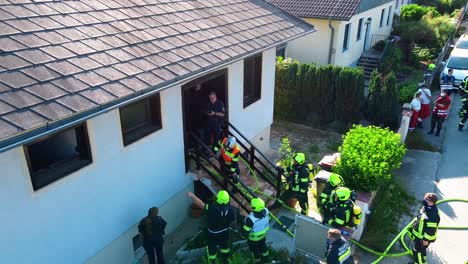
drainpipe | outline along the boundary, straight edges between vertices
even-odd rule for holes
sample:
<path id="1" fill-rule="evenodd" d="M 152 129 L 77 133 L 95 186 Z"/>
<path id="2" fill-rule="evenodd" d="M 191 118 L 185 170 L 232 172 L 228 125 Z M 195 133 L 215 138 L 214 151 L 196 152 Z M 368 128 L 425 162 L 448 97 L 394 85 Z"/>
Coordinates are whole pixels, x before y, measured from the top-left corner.
<path id="1" fill-rule="evenodd" d="M 331 34 L 329 47 L 328 60 L 328 64 L 331 64 L 332 53 L 333 47 L 334 37 L 335 29 L 332 25 L 331 23 L 332 21 L 330 17 L 328 20 L 328 25 L 331 30 Z"/>

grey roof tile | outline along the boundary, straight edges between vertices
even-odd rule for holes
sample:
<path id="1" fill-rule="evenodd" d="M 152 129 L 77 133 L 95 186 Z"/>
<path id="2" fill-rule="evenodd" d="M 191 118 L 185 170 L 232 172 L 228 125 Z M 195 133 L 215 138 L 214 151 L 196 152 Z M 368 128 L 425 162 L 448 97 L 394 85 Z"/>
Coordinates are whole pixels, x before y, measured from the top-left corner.
<path id="1" fill-rule="evenodd" d="M 36 24 L 27 19 L 24 19 L 20 20 L 12 20 L 4 21 L 8 24 L 13 27 L 22 32 L 31 32 L 35 31 L 42 30 L 42 28 Z"/>
<path id="2" fill-rule="evenodd" d="M 2 9 L 0 9 L 0 20 L 5 20 L 9 19 L 16 18 L 15 16 L 6 11 Z"/>
<path id="3" fill-rule="evenodd" d="M 92 59 L 88 57 L 77 57 L 73 58 L 68 60 L 68 61 L 78 67 L 84 70 L 91 70 L 102 66 L 101 64 Z"/>
<path id="4" fill-rule="evenodd" d="M 206 67 L 210 66 L 212 63 L 206 60 L 201 56 L 197 56 L 199 57 L 195 57 L 191 59 L 190 60 L 201 67 L 205 68 Z"/>
<path id="5" fill-rule="evenodd" d="M 138 78 L 151 86 L 155 86 L 164 82 L 164 80 L 160 78 L 156 75 L 152 73 L 148 72 L 144 72 L 146 73 L 142 73 L 136 76 Z"/>
<path id="6" fill-rule="evenodd" d="M 86 90 L 80 93 L 81 95 L 94 102 L 101 105 L 102 104 L 108 103 L 113 100 L 116 99 L 116 96 L 108 92 L 107 92 L 103 89 L 97 88 L 99 89 L 96 89 Z"/>
<path id="7" fill-rule="evenodd" d="M 55 46 L 49 46 L 40 48 L 41 50 L 54 57 L 58 59 L 64 59 L 76 56 L 76 54 L 74 53 L 62 46 L 57 45 Z"/>
<path id="8" fill-rule="evenodd" d="M 37 16 L 37 14 L 31 11 L 25 7 L 21 5 L 2 5 L 4 6 L 0 6 L 0 8 L 9 13 L 10 14 L 14 15 L 14 16 L 19 18 L 32 17 Z"/>
<path id="9" fill-rule="evenodd" d="M 123 33 L 121 34 L 114 35 L 116 36 L 127 43 L 128 44 L 133 44 L 138 43 L 143 41 L 131 33 Z"/>
<path id="10" fill-rule="evenodd" d="M 48 62 L 54 60 L 54 58 L 48 55 L 44 52 L 38 49 L 28 49 L 30 50 L 25 50 L 17 52 L 15 54 L 28 61 L 32 63 L 33 64 L 39 64 Z"/>
<path id="11" fill-rule="evenodd" d="M 132 90 L 139 91 L 149 88 L 148 84 L 146 84 L 135 77 L 130 77 L 120 81 L 120 83 L 121 83 L 126 86 L 131 88 Z"/>
<path id="12" fill-rule="evenodd" d="M 25 88 L 28 92 L 48 101 L 64 95 L 66 94 L 66 92 L 55 85 L 49 82 L 41 84 L 38 84 Z"/>
<path id="13" fill-rule="evenodd" d="M 122 79 L 122 78 L 127 77 L 127 75 L 121 72 L 110 66 L 106 67 L 103 67 L 98 69 L 93 72 L 95 72 L 102 76 L 103 76 L 107 77 L 105 78 L 111 81 Z"/>
<path id="14" fill-rule="evenodd" d="M 16 109 L 11 106 L 1 101 L 0 102 L 0 115 L 1 115 L 11 112 L 15 110 Z"/>
<path id="15" fill-rule="evenodd" d="M 0 55 L 0 65 L 5 68 L 9 70 L 13 70 L 19 68 L 20 68 L 31 65 L 28 62 L 14 55 L 9 54 L 7 55 Z"/>
<path id="16" fill-rule="evenodd" d="M 83 24 L 92 24 L 101 22 L 101 21 L 86 13 L 77 13 L 69 15 L 74 19 L 78 21 Z"/>
<path id="17" fill-rule="evenodd" d="M 86 89 L 90 88 L 90 86 L 77 79 L 73 77 L 66 77 L 68 78 L 63 78 L 53 81 L 52 83 L 56 85 L 66 91 L 72 93 Z"/>
<path id="18" fill-rule="evenodd" d="M 104 12 L 108 15 L 112 17 L 117 20 L 119 20 L 128 19 L 129 17 L 124 13 L 116 9 L 112 10 L 105 10 Z"/>
<path id="19" fill-rule="evenodd" d="M 136 45 L 145 51 L 146 51 L 151 54 L 155 54 L 162 51 L 162 49 L 155 45 L 151 43 L 140 43 Z"/>
<path id="20" fill-rule="evenodd" d="M 81 71 L 81 69 L 75 66 L 67 61 L 60 61 L 58 62 L 52 62 L 45 65 L 46 66 L 54 70 L 59 73 L 63 76 L 65 76 L 76 73 Z"/>
<path id="21" fill-rule="evenodd" d="M 11 88 L 1 83 L 0 84 L 0 93 L 7 92 L 12 90 Z"/>
<path id="22" fill-rule="evenodd" d="M 10 38 L 6 37 L 1 37 L 0 40 L 0 51 L 8 52 L 13 51 L 14 51 L 26 48 L 27 47 L 18 42 Z"/>
<path id="23" fill-rule="evenodd" d="M 103 51 L 109 49 L 113 48 L 112 47 L 98 39 L 85 39 L 87 40 L 82 40 L 81 43 L 85 44 L 90 47 L 98 51 Z"/>
<path id="24" fill-rule="evenodd" d="M 135 59 L 137 60 L 128 61 L 132 64 L 140 69 L 144 71 L 149 71 L 154 69 L 158 67 L 157 66 L 150 62 L 144 59 Z"/>
<path id="25" fill-rule="evenodd" d="M 122 72 L 126 73 L 130 75 L 135 75 L 144 71 L 141 69 L 140 69 L 132 64 L 128 63 L 121 63 L 111 66 L 117 69 Z"/>
<path id="26" fill-rule="evenodd" d="M 179 63 L 179 65 L 180 65 L 192 72 L 195 72 L 201 69 L 201 67 L 194 63 L 189 60 L 185 60 Z"/>
<path id="27" fill-rule="evenodd" d="M 20 32 L 20 31 L 9 25 L 0 21 L 0 36 L 14 34 Z"/>
<path id="28" fill-rule="evenodd" d="M 167 60 L 172 63 L 177 62 L 181 60 L 182 60 L 182 58 L 174 53 L 170 51 L 166 51 L 168 52 L 162 52 L 157 55 Z"/>
<path id="29" fill-rule="evenodd" d="M 29 48 L 37 47 L 46 45 L 49 43 L 41 38 L 40 38 L 33 34 L 20 34 L 22 35 L 18 35 L 11 37 L 14 39 L 19 42 L 25 46 Z"/>
<path id="30" fill-rule="evenodd" d="M 115 48 L 128 45 L 126 42 L 119 38 L 114 36 L 104 36 L 106 37 L 101 37 L 100 40 L 101 40 L 112 47 Z"/>
<path id="31" fill-rule="evenodd" d="M 54 15 L 56 16 L 51 16 L 50 18 L 59 23 L 67 27 L 72 27 L 81 26 L 83 23 L 75 19 L 70 15 Z"/>
<path id="32" fill-rule="evenodd" d="M 109 83 L 102 86 L 102 90 L 103 89 L 112 94 L 118 97 L 124 97 L 128 95 L 133 93 L 133 90 L 130 89 L 120 83 L 116 82 L 112 82 L 114 83 Z"/>
<path id="33" fill-rule="evenodd" d="M 34 18 L 30 18 L 30 21 L 46 29 L 52 29 L 63 28 L 64 26 L 49 18 L 45 17 L 36 17 Z"/>
<path id="34" fill-rule="evenodd" d="M 8 137 L 12 136 L 21 131 L 18 127 L 14 126 L 11 124 L 1 119 L 0 120 L 0 139 L 8 138 Z"/>
<path id="35" fill-rule="evenodd" d="M 166 69 L 162 68 L 158 68 L 154 70 L 151 72 L 163 79 L 167 81 L 169 81 L 175 78 L 177 76 L 170 71 Z"/>
<path id="36" fill-rule="evenodd" d="M 0 82 L 2 82 L 14 88 L 19 88 L 35 83 L 36 81 L 26 75 L 22 73 L 17 71 L 12 71 L 14 72 L 4 72 L 0 73 Z"/>
<path id="37" fill-rule="evenodd" d="M 37 2 L 33 4 L 29 4 L 23 5 L 27 8 L 37 14 L 43 16 L 48 16 L 56 14 L 58 14 L 58 12 L 52 9 L 46 5 L 45 4 L 37 3 Z"/>
<path id="38" fill-rule="evenodd" d="M 115 59 L 115 58 L 104 53 L 98 53 L 91 55 L 88 57 L 94 60 L 94 61 L 98 61 L 103 65 L 109 65 L 114 64 L 119 62 L 119 60 Z"/>
<path id="39" fill-rule="evenodd" d="M 32 108 L 33 111 L 41 115 L 46 117 L 51 120 L 59 120 L 67 117 L 72 115 L 73 113 L 72 111 L 59 104 L 55 102 L 51 102 L 39 105 L 38 105 Z"/>
<path id="40" fill-rule="evenodd" d="M 33 34 L 40 38 L 51 43 L 52 44 L 59 44 L 70 41 L 69 40 L 69 39 L 65 37 L 64 36 L 52 31 L 47 31 L 49 32 L 40 32 Z"/>
<path id="41" fill-rule="evenodd" d="M 158 54 L 156 55 L 152 55 L 145 58 L 145 59 L 149 61 L 155 65 L 160 66 L 164 66 L 170 64 L 170 62 L 166 59 Z"/>
<path id="42" fill-rule="evenodd" d="M 136 57 L 133 55 L 121 49 L 113 49 L 115 50 L 110 50 L 105 52 L 110 55 L 120 61 L 127 61 L 132 59 Z"/>
<path id="43" fill-rule="evenodd" d="M 63 44 L 62 45 L 62 46 L 71 51 L 79 55 L 83 55 L 91 53 L 96 52 L 94 49 L 80 42 L 71 42 Z"/>
<path id="44" fill-rule="evenodd" d="M 14 112 L 3 116 L 3 120 L 4 119 L 8 121 L 25 130 L 40 126 L 44 124 L 48 121 L 47 120 L 29 110 L 25 110 L 25 111 L 18 112 Z"/>
<path id="45" fill-rule="evenodd" d="M 94 10 L 93 8 L 85 4 L 86 3 L 90 2 L 88 1 L 68 1 L 67 4 L 68 5 L 76 10 L 80 12 L 85 12 Z"/>
<path id="46" fill-rule="evenodd" d="M 188 71 L 188 70 L 178 64 L 170 64 L 172 65 L 165 66 L 165 67 L 176 75 L 179 76 L 183 76 L 191 72 Z"/>
<path id="47" fill-rule="evenodd" d="M 59 98 L 57 101 L 63 105 L 76 112 L 82 112 L 98 106 L 96 104 L 80 95 L 76 94 L 74 95 L 69 95 Z"/>
<path id="48" fill-rule="evenodd" d="M 116 28 L 112 26 L 109 24 L 96 24 L 95 27 L 104 32 L 105 32 L 110 35 L 118 33 L 120 33 L 120 31 Z"/>
<path id="49" fill-rule="evenodd" d="M 92 87 L 98 86 L 107 82 L 108 82 L 108 80 L 99 75 L 94 72 L 88 72 L 84 73 L 81 73 L 73 76 Z"/>
<path id="50" fill-rule="evenodd" d="M 91 38 L 95 38 L 107 35 L 107 34 L 103 32 L 95 27 L 91 26 L 80 26 L 82 27 L 77 27 L 76 29 L 85 34 L 89 37 Z"/>
<path id="51" fill-rule="evenodd" d="M 349 20 L 356 12 L 359 6 L 361 0 L 349 0 L 345 1 L 339 0 L 316 0 L 312 1 L 304 0 L 266 0 L 269 2 L 297 16 L 302 17 L 318 17 L 322 18 L 329 17 L 337 19 Z"/>
<path id="52" fill-rule="evenodd" d="M 59 34 L 60 34 L 69 39 L 74 40 L 80 40 L 88 38 L 88 36 L 83 33 L 79 31 L 74 28 L 64 28 L 66 29 L 61 29 L 54 31 L 56 32 Z"/>
<path id="53" fill-rule="evenodd" d="M 52 70 L 44 66 L 34 66 L 36 67 L 31 67 L 21 70 L 24 73 L 30 76 L 39 81 L 44 82 L 48 80 L 54 79 L 61 76 Z"/>
<path id="54" fill-rule="evenodd" d="M 0 94 L 0 100 L 1 100 L 17 108 L 21 109 L 38 103 L 42 101 L 42 100 L 28 93 L 21 90 L 19 91 L 14 91 Z"/>

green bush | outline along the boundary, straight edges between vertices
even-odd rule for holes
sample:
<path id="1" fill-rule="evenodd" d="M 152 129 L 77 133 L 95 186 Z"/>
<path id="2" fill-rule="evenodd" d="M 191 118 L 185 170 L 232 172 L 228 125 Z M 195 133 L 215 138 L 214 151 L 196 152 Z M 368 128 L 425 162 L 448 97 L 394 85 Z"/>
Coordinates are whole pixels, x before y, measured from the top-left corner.
<path id="1" fill-rule="evenodd" d="M 383 84 L 382 75 L 376 70 L 374 70 L 371 75 L 369 87 L 369 92 L 367 104 L 367 108 L 368 118 L 372 124 L 378 125 L 382 124 L 383 116 L 383 111 L 382 105 L 384 100 L 383 95 Z"/>
<path id="2" fill-rule="evenodd" d="M 393 71 L 399 71 L 401 67 L 402 63 L 403 52 L 402 51 L 399 47 L 392 43 L 389 43 L 383 55 L 380 67 L 379 66 L 380 70 L 383 74 L 387 74 Z"/>
<path id="3" fill-rule="evenodd" d="M 429 6 L 423 6 L 416 4 L 408 4 L 410 5 L 406 5 L 401 8 L 401 21 L 419 21 L 422 17 L 426 15 L 430 15 L 431 17 L 435 17 L 440 16 L 440 14 L 435 7 Z"/>
<path id="4" fill-rule="evenodd" d="M 359 120 L 362 99 L 364 96 L 364 74 L 362 68 L 350 68 L 346 67 L 341 70 L 338 77 L 336 82 L 335 111 L 335 120 L 343 121 L 345 123 L 352 123 Z"/>
<path id="5" fill-rule="evenodd" d="M 418 89 L 418 83 L 422 81 L 423 72 L 419 70 L 420 71 L 417 71 L 413 72 L 412 76 L 406 80 L 406 81 L 399 85 L 399 92 L 400 104 L 409 103 L 413 98 L 414 94 Z"/>
<path id="6" fill-rule="evenodd" d="M 436 52 L 435 49 L 424 47 L 418 46 L 416 45 L 413 50 L 413 55 L 414 53 L 417 57 L 419 61 L 430 61 L 434 59 L 436 57 L 434 53 Z"/>
<path id="7" fill-rule="evenodd" d="M 365 127 L 359 125 L 353 127 L 345 136 L 342 146 L 340 147 L 341 159 L 333 171 L 342 176 L 349 187 L 355 190 L 369 192 L 374 191 L 390 182 L 393 170 L 400 167 L 403 157 L 406 151 L 405 147 L 400 141 L 400 135 L 389 130 L 373 126 Z"/>
<path id="8" fill-rule="evenodd" d="M 392 72 L 386 76 L 384 80 L 383 99 L 381 108 L 383 109 L 383 119 L 382 121 L 385 127 L 388 127 L 393 129 L 398 128 L 399 124 L 400 107 L 399 98 L 399 93 L 396 82 L 396 75 Z"/>

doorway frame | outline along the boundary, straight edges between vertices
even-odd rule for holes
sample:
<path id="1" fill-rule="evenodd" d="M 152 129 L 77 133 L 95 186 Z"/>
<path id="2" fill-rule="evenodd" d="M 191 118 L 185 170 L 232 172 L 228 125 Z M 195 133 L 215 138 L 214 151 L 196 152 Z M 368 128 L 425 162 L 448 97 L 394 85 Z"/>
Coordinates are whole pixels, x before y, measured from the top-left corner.
<path id="1" fill-rule="evenodd" d="M 185 169 L 186 174 L 189 170 L 190 166 L 190 160 L 188 156 L 188 150 L 187 146 L 188 142 L 188 138 L 186 126 L 187 117 L 186 116 L 186 100 L 184 92 L 194 86 L 202 85 L 204 83 L 220 76 L 224 76 L 225 87 L 224 88 L 224 101 L 223 101 L 225 109 L 225 119 L 229 121 L 229 109 L 228 104 L 229 94 L 228 96 L 229 88 L 229 81 L 228 76 L 229 72 L 227 67 L 219 70 L 212 72 L 197 78 L 186 83 L 181 86 L 182 108 L 182 112 L 184 147 Z"/>
<path id="2" fill-rule="evenodd" d="M 372 20 L 373 20 L 372 17 L 368 17 L 365 23 L 366 27 L 364 42 L 363 51 L 364 52 L 370 49 L 371 42 L 371 38 Z"/>

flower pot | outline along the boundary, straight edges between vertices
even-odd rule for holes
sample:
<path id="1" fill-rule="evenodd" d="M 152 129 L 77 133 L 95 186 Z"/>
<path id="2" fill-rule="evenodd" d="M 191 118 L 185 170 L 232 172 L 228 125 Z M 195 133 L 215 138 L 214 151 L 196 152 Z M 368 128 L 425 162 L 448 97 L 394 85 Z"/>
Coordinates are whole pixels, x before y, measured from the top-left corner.
<path id="1" fill-rule="evenodd" d="M 292 207 L 290 208 L 295 208 L 298 201 L 296 198 L 290 198 L 290 199 L 286 201 L 287 206 Z"/>
<path id="2" fill-rule="evenodd" d="M 193 218 L 199 218 L 203 213 L 203 209 L 200 208 L 194 204 L 192 204 L 191 207 L 191 214 Z"/>

